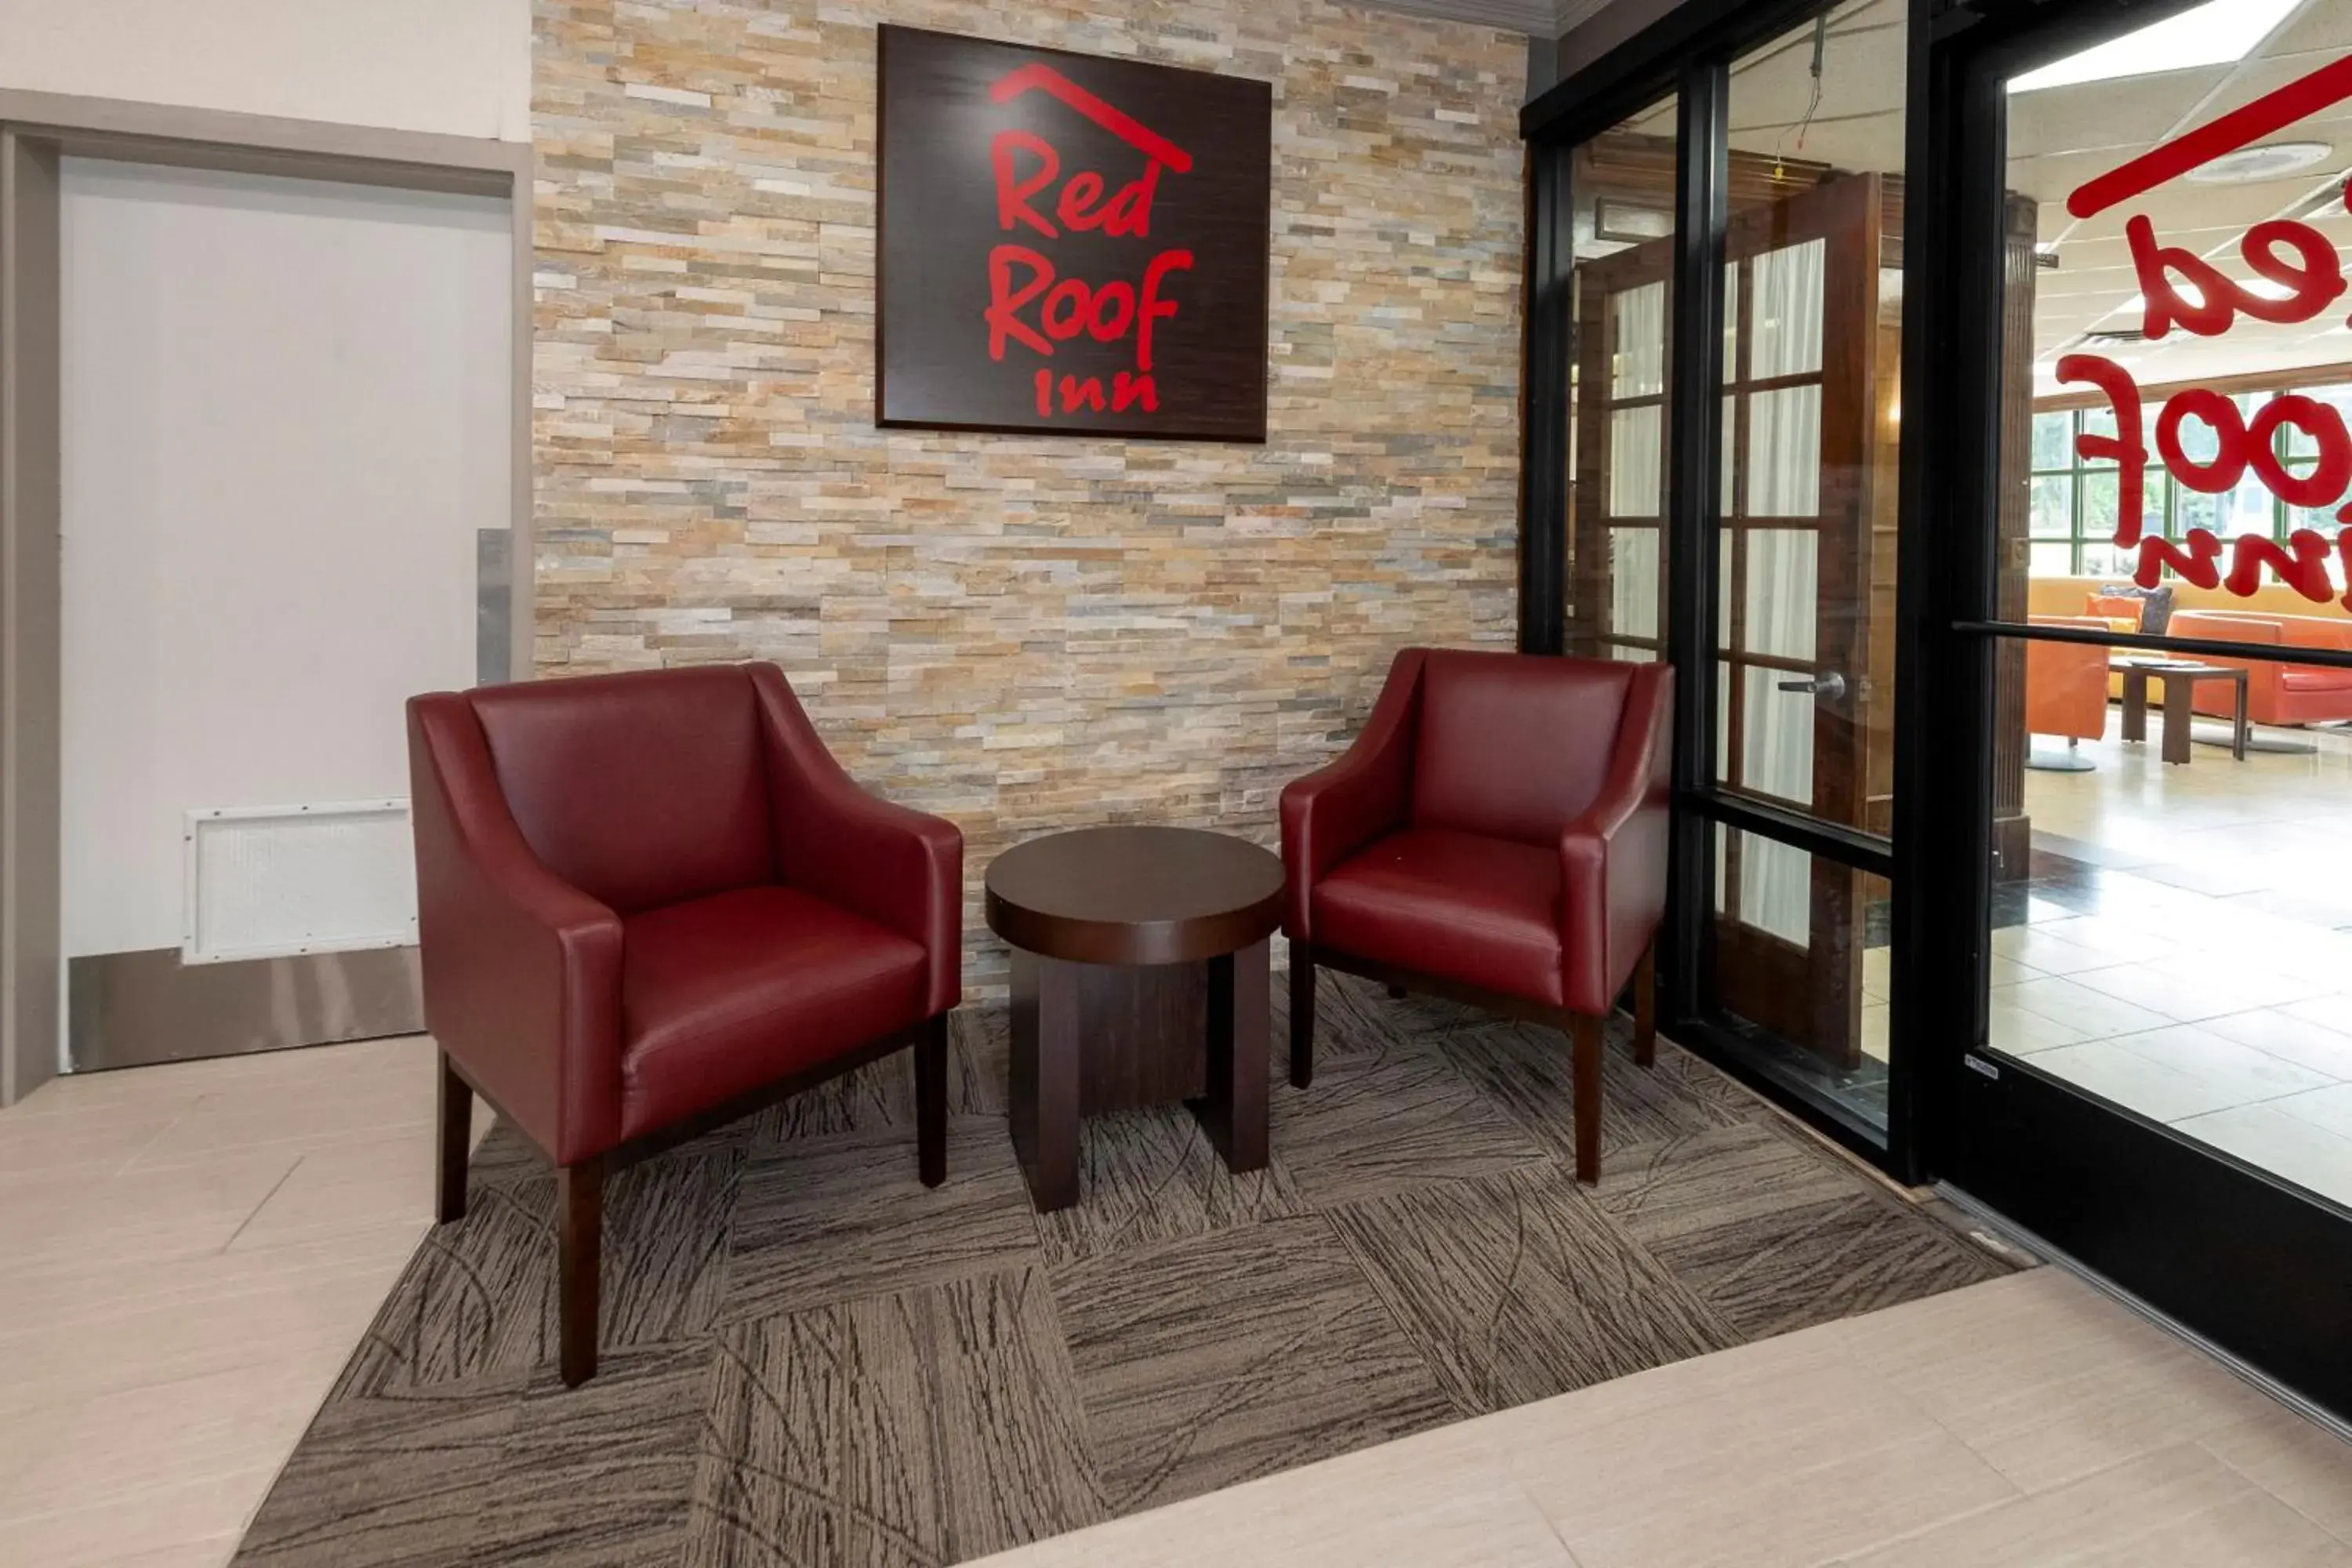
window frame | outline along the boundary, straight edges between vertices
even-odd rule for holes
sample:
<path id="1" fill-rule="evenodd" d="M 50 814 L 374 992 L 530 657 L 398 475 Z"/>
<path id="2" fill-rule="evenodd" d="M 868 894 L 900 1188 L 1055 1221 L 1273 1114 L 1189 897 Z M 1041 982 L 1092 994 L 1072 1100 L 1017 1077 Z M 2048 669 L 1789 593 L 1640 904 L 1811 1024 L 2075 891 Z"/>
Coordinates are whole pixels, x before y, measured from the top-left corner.
<path id="1" fill-rule="evenodd" d="M 2088 460 L 2080 456 L 2079 438 L 2105 405 L 2069 399 L 2032 409 L 2029 452 L 2039 450 L 2042 420 L 2062 416 L 2067 419 L 2066 464 L 2048 468 L 2028 459 L 2029 492 L 2045 479 L 2067 479 L 2069 531 L 2062 535 L 2026 532 L 2029 579 L 2059 575 L 2128 578 L 2131 568 L 2120 564 L 2105 571 L 2087 570 L 2084 558 L 2089 550 L 2113 549 L 2114 521 L 2092 522 L 2086 516 L 2086 481 L 2094 476 L 2116 474 L 2116 462 Z M 2263 399 L 2292 393 L 2314 397 L 2352 413 L 2352 374 L 2341 364 L 2302 368 L 2232 379 L 2217 386 L 2248 417 Z M 2182 537 L 2183 487 L 2156 460 L 2147 465 L 2148 531 L 2174 541 Z M 2294 427 L 2283 424 L 2272 435 L 2272 451 L 2285 471 L 2298 476 L 2316 468 L 2318 457 L 2294 452 Z M 2264 535 L 2283 544 L 2296 529 L 2310 526 L 2284 499 L 2264 490 L 2271 523 Z M 2042 550 L 2066 547 L 2070 564 L 2065 574 L 2047 574 L 2031 564 Z M 2147 388 L 2151 405 L 2189 383 Z M 2330 570 L 2342 588 L 2340 562 L 2331 554 Z M 2175 581 L 2177 574 L 2166 568 L 2165 581 Z"/>

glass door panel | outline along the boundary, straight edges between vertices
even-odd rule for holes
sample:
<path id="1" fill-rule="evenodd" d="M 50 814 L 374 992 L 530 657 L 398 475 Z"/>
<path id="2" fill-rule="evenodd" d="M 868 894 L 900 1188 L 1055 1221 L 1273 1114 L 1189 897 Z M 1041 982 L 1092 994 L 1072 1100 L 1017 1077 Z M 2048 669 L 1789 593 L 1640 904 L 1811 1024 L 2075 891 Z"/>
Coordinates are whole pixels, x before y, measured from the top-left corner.
<path id="1" fill-rule="evenodd" d="M 1883 837 L 1892 828 L 1894 602 L 1901 288 L 1904 10 L 1891 0 L 1850 0 L 1735 63 L 1730 80 L 1722 437 L 1717 627 L 1718 781 L 1727 793 L 1853 834 Z M 1886 888 L 1857 868 L 1745 826 L 1718 829 L 1717 906 L 1705 994 L 1725 1023 L 1748 1029 L 1783 1068 L 1882 1129 L 1886 1108 L 1884 1013 L 1877 1016 L 1876 1056 L 1865 1049 L 1866 957 L 1874 937 L 1885 966 Z"/>
<path id="2" fill-rule="evenodd" d="M 1949 731 L 1923 732 L 1925 816 L 1955 822 L 1951 837 L 1921 849 L 1953 891 L 1912 911 L 1953 972 L 1916 965 L 1943 1004 L 1928 1020 L 1936 1169 L 1958 1189 L 2301 1395 L 2352 1415 L 2344 1305 L 2352 1293 L 2352 864 L 2344 847 L 2352 819 L 2352 616 L 2341 566 L 2352 557 L 2352 373 L 2340 297 L 2352 223 L 2347 208 L 2341 6 L 2194 7 L 2217 52 L 2195 68 L 2147 68 L 2155 39 L 2132 37 L 2131 13 L 2061 0 L 1937 44 L 1927 75 L 1957 84 L 1949 161 L 1994 199 L 1938 206 L 1962 237 L 1926 308 L 1954 353 L 1936 416 L 1964 437 L 1924 460 L 1956 569 L 1937 614 L 1959 657 L 1924 672 Z M 1998 448 L 1978 455 L 1975 431 L 1997 431 Z"/>
<path id="3" fill-rule="evenodd" d="M 2255 277 L 2257 249 L 2285 247 L 2332 278 L 2352 240 L 2341 153 L 2282 159 L 2220 181 L 2130 176 L 2155 146 L 2214 121 L 2223 108 L 2191 80 L 2166 76 L 2074 79 L 2012 79 L 2006 99 L 2005 205 L 2013 242 L 2032 245 L 2032 262 L 2005 269 L 2004 317 L 2016 323 L 2001 369 L 2002 431 L 1995 557 L 2000 618 L 2053 629 L 2147 633 L 2178 640 L 2165 650 L 1999 638 L 1985 1058 L 2233 1158 L 2315 1195 L 2352 1207 L 2352 669 L 2298 662 L 2290 649 L 2352 649 L 2337 509 L 2352 498 L 2352 372 L 2340 308 L 2294 309 L 2291 287 Z M 2335 58 L 2294 26 L 2249 43 L 2243 68 L 2284 87 Z M 2126 104 L 2151 132 L 2084 145 L 2082 127 L 2112 123 Z M 2326 142 L 2342 105 L 2276 134 L 2307 149 Z M 2278 647 L 2275 658 L 2221 657 L 2200 651 L 2216 640 Z M 2177 319 L 2193 296 L 2205 312 L 2190 332 Z"/>

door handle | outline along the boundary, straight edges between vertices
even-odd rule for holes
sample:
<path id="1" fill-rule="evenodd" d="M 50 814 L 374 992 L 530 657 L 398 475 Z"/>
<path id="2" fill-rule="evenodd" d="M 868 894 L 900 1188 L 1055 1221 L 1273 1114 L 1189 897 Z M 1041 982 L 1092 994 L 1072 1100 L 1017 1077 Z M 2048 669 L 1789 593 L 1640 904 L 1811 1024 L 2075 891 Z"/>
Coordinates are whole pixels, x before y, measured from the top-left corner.
<path id="1" fill-rule="evenodd" d="M 1841 673 L 1833 670 L 1822 672 L 1811 679 L 1781 680 L 1778 684 L 1779 689 L 1787 692 L 1809 694 L 1818 699 L 1834 701 L 1843 698 L 1847 689 L 1845 679 Z"/>

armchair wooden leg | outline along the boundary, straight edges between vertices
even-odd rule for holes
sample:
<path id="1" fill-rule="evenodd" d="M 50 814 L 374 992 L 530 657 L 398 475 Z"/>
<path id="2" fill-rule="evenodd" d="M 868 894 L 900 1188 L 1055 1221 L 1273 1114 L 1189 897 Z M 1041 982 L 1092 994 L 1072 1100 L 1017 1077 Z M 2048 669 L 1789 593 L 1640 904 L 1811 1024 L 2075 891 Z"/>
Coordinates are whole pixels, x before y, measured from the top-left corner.
<path id="1" fill-rule="evenodd" d="M 1310 948 L 1304 942 L 1290 943 L 1290 1080 L 1294 1087 L 1304 1090 L 1311 1085 L 1313 1073 L 1313 1037 L 1315 1026 L 1315 971 Z"/>
<path id="2" fill-rule="evenodd" d="M 1601 1123 L 1602 1111 L 1603 1026 L 1601 1019 L 1579 1013 L 1571 1020 L 1576 1180 L 1584 1184 L 1597 1184 L 1600 1175 Z"/>
<path id="3" fill-rule="evenodd" d="M 1655 951 L 1654 942 L 1643 954 L 1634 974 L 1633 991 L 1636 1062 L 1645 1068 L 1654 1066 L 1656 1040 L 1655 1017 Z"/>
<path id="4" fill-rule="evenodd" d="M 598 1157 L 558 1170 L 560 1364 L 565 1386 L 576 1387 L 593 1377 L 597 1365 L 604 1163 Z"/>
<path id="5" fill-rule="evenodd" d="M 918 1107 L 919 1176 L 924 1186 L 936 1188 L 946 1180 L 946 1079 L 949 1014 L 940 1014 L 924 1024 L 915 1047 Z"/>
<path id="6" fill-rule="evenodd" d="M 438 1054 L 436 1199 L 436 1220 L 445 1224 L 462 1218 L 466 1210 L 473 1093 L 469 1085 L 458 1075 L 446 1051 Z"/>

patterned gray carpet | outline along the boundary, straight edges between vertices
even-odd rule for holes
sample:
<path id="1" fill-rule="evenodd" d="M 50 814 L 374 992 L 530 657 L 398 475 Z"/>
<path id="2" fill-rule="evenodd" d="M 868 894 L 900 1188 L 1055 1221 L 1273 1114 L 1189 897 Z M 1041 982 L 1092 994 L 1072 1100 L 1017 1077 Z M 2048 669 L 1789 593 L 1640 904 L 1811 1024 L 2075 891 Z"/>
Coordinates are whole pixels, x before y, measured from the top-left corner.
<path id="1" fill-rule="evenodd" d="M 2006 1266 L 1788 1129 L 1730 1082 L 1670 1046 L 1647 1074 L 1612 1040 L 1601 1188 L 1572 1181 L 1568 1055 L 1553 1033 L 1326 975 L 1316 1087 L 1275 1086 L 1272 1167 L 1234 1179 L 1181 1107 L 1087 1123 L 1080 1207 L 1036 1216 L 1013 1159 L 1003 1113 L 1003 1013 L 966 1010 L 953 1040 L 950 1182 L 934 1192 L 916 1183 L 910 1059 L 900 1057 L 626 1173 L 609 1192 L 601 1375 L 572 1393 L 554 1378 L 553 1178 L 516 1136 L 495 1130 L 474 1159 L 469 1216 L 427 1238 L 263 1506 L 236 1561 L 240 1565 L 923 1565 L 952 1563 L 1451 1422 L 1727 1346 L 1991 1278 Z"/>

